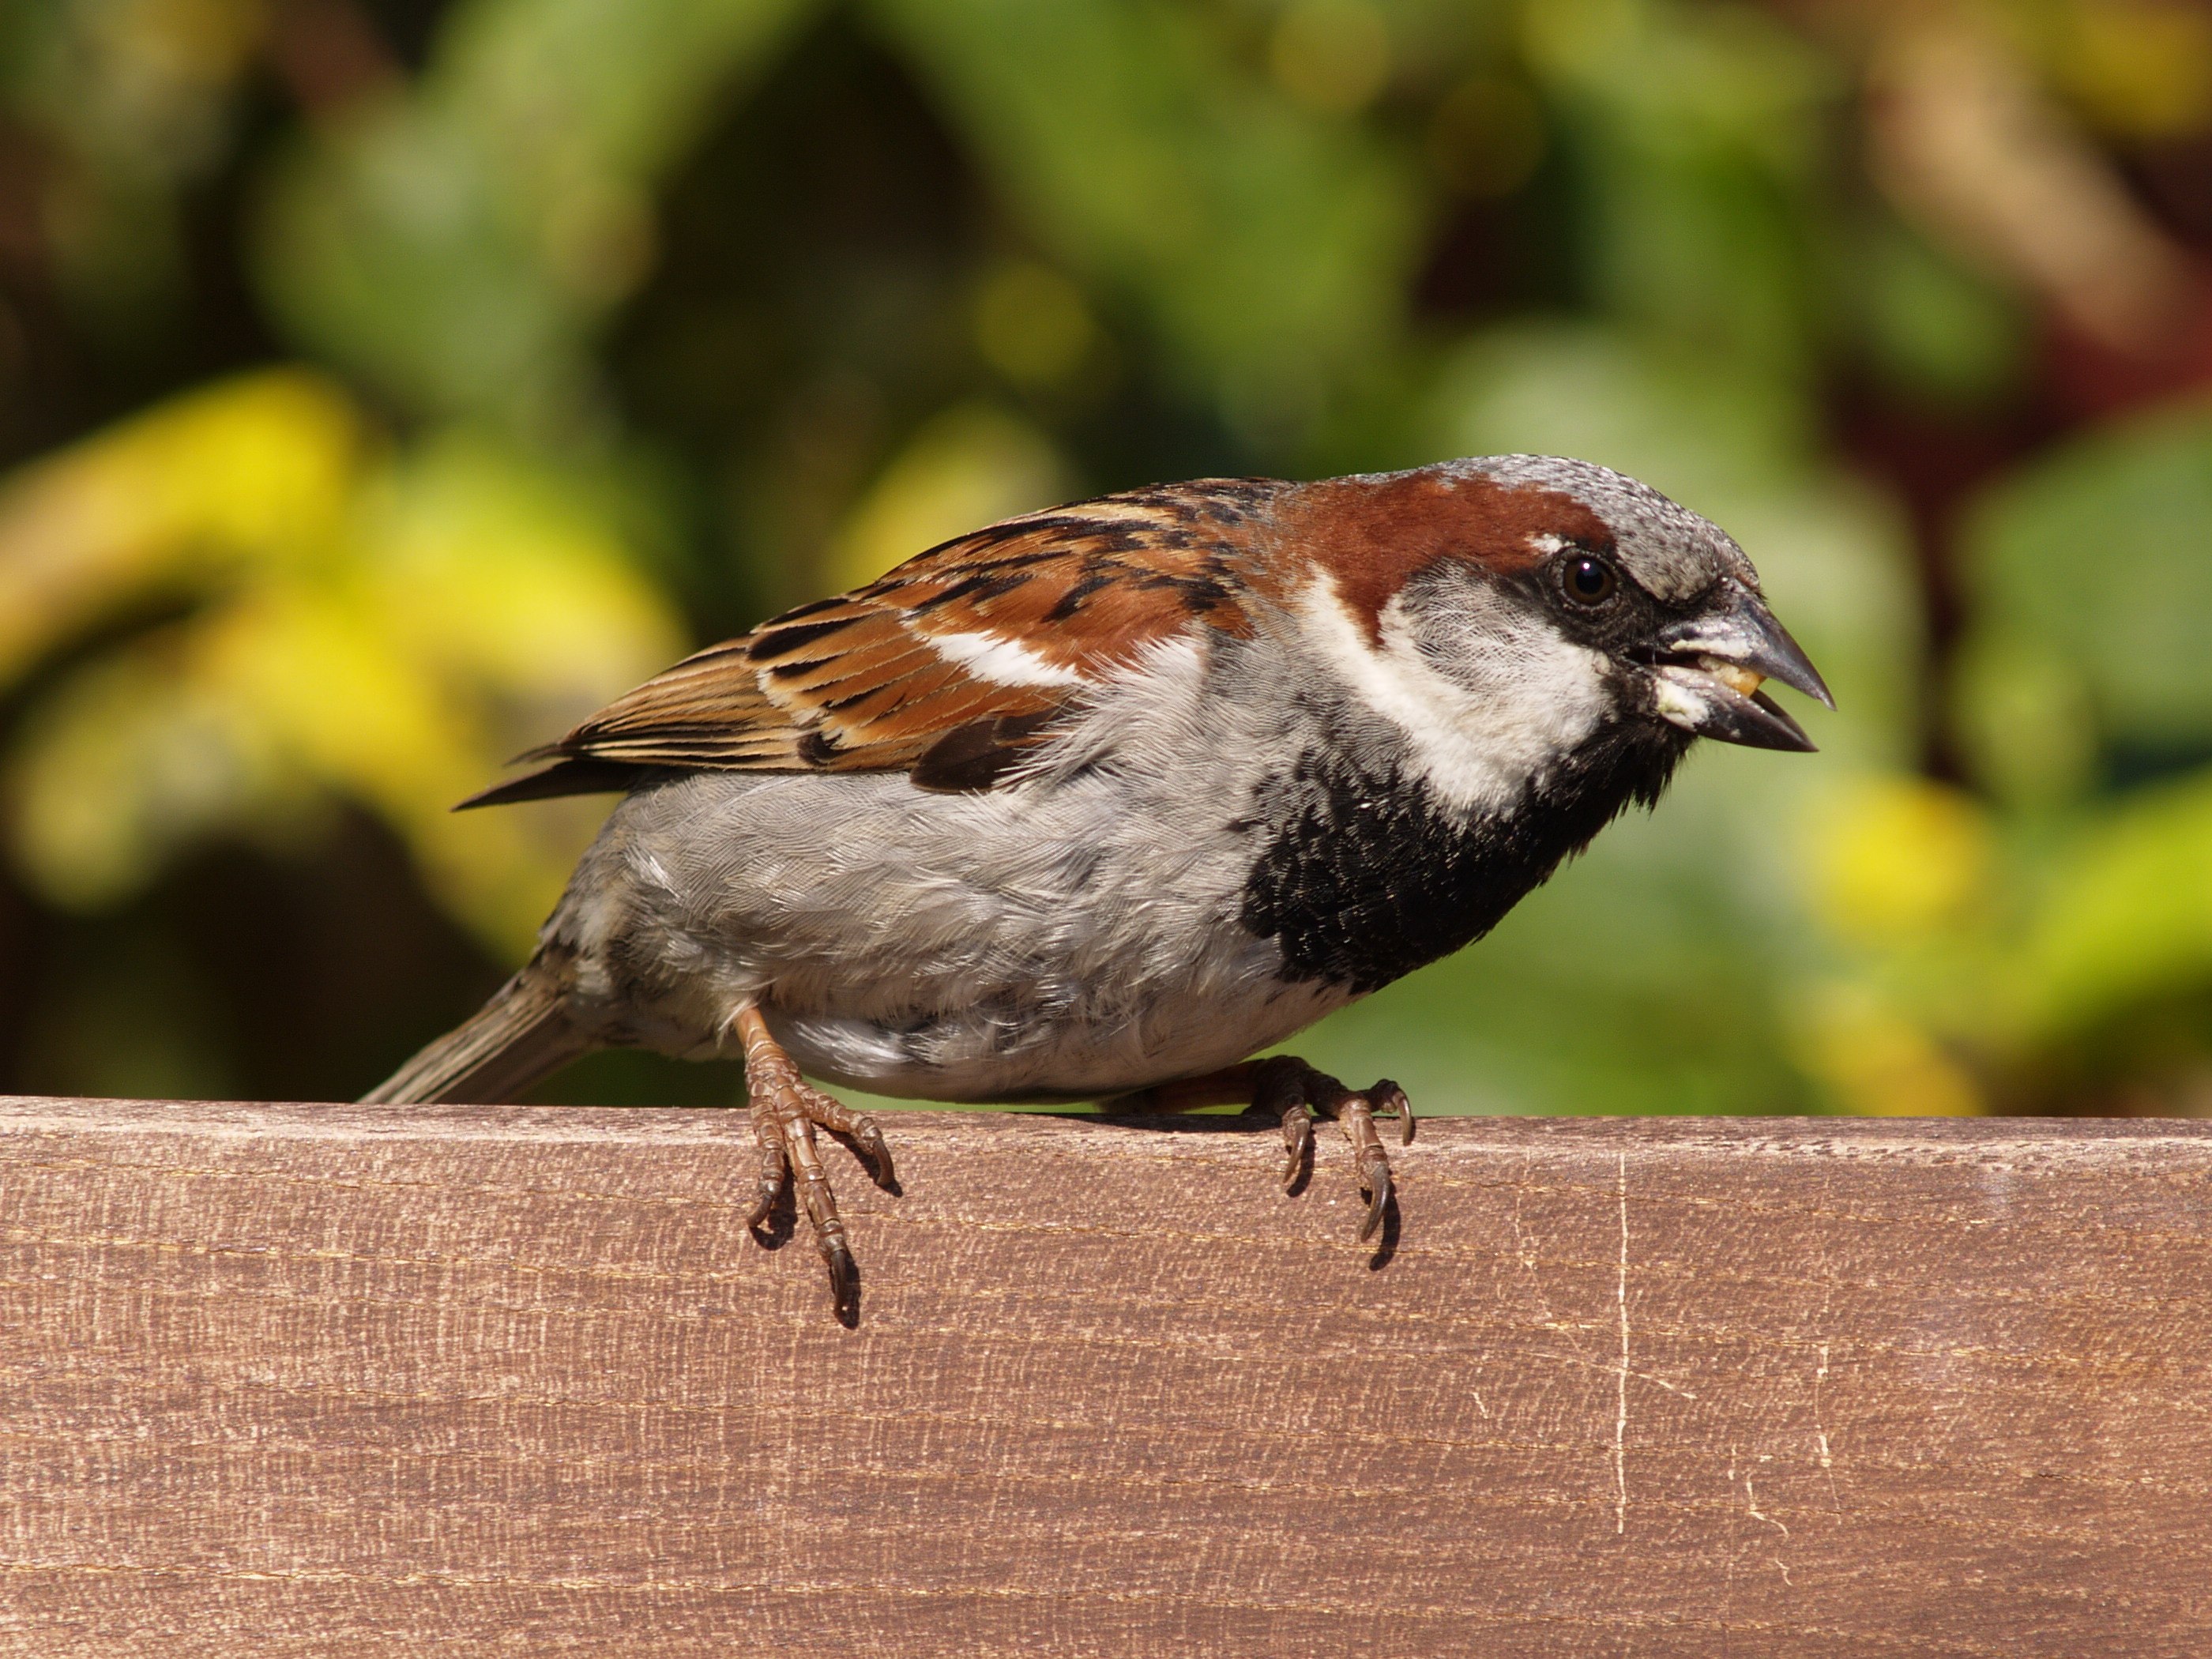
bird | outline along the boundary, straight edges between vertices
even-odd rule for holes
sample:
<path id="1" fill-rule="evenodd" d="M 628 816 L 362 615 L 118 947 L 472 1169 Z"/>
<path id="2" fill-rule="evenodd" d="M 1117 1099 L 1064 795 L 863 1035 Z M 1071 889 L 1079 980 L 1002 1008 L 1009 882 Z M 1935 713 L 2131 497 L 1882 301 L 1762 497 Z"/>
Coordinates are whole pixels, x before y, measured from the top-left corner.
<path id="1" fill-rule="evenodd" d="M 1219 477 L 1130 489 L 1008 519 L 930 549 L 857 590 L 802 605 L 684 659 L 517 763 L 538 767 L 460 803 L 471 809 L 571 793 L 621 793 L 521 968 L 473 1018 L 421 1050 L 367 1101 L 505 1101 L 589 1050 L 629 1044 L 688 1058 L 742 1057 L 761 1173 L 747 1224 L 757 1228 L 789 1192 L 806 1214 L 840 1319 L 853 1319 L 859 1273 L 816 1133 L 839 1138 L 886 1190 L 899 1190 L 881 1129 L 818 1083 L 946 1103 L 1104 1101 L 1126 1112 L 1239 1104 L 1281 1126 L 1286 1188 L 1311 1170 L 1313 1122 L 1334 1121 L 1350 1143 L 1370 1238 L 1395 1195 L 1376 1119 L 1414 1124 L 1406 1092 L 1387 1079 L 1358 1091 L 1273 1048 L 1322 1017 L 1475 941 L 1626 808 L 1654 806 L 1695 738 L 1789 751 L 1815 745 L 1761 686 L 1769 679 L 1834 708 L 1822 678 L 1768 606 L 1750 558 L 1719 526 L 1626 475 L 1575 459 L 1516 453 L 1315 481 Z"/>

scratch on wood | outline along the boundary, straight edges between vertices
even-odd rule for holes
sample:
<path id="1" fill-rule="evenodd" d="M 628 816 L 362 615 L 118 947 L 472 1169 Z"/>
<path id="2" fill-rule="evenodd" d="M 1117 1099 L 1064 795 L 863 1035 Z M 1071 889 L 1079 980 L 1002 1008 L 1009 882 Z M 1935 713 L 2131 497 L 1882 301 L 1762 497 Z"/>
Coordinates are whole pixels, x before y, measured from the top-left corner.
<path id="1" fill-rule="evenodd" d="M 1514 1188 L 1514 1206 L 1511 1218 L 1516 1258 L 1526 1276 L 1540 1324 L 1544 1328 L 1557 1331 L 1579 1351 L 1582 1343 L 1578 1329 L 1573 1325 L 1561 1324 L 1543 1291 L 1537 1245 L 1533 1247 L 1522 1226 L 1522 1201 L 1529 1188 L 1529 1176 L 1534 1163 L 1534 1158 L 1523 1158 L 1522 1173 Z"/>
<path id="2" fill-rule="evenodd" d="M 1830 1489 L 1832 1510 L 1839 1517 L 1841 1514 L 1839 1494 L 1832 1471 L 1832 1455 L 1822 1418 L 1822 1389 L 1829 1373 L 1830 1345 L 1824 1342 L 1819 1346 L 1819 1363 L 1814 1378 L 1813 1415 L 1819 1466 L 1823 1472 Z"/>
<path id="3" fill-rule="evenodd" d="M 1619 1357 L 1616 1372 L 1616 1410 L 1613 1455 L 1616 1488 L 1616 1534 L 1625 1534 L 1626 1490 L 1625 1474 L 1625 1449 L 1627 1424 L 1627 1388 L 1630 1373 L 1630 1327 L 1626 1300 L 1629 1241 L 1627 1216 L 1626 1153 L 1617 1154 L 1617 1190 L 1620 1226 L 1619 1267 L 1616 1294 L 1619 1330 Z"/>
<path id="4" fill-rule="evenodd" d="M 1751 1517 L 1778 1529 L 1785 1539 L 1790 1535 L 1788 1527 L 1778 1519 L 1763 1512 L 1758 1508 L 1750 1474 L 1747 1473 L 1743 1479 L 1747 1510 Z"/>
<path id="5" fill-rule="evenodd" d="M 1530 1361 L 1584 1367 L 1615 1376 L 1620 1369 L 1618 1358 L 1600 1362 L 1591 1361 L 1574 1355 L 1533 1350 L 1528 1356 Z M 1698 1397 L 1695 1392 L 1658 1376 L 1631 1369 L 1627 1374 L 1633 1380 L 1658 1387 L 1683 1399 L 1694 1401 Z M 1566 1330 L 1565 1327 L 1545 1327 L 1548 1329 Z"/>

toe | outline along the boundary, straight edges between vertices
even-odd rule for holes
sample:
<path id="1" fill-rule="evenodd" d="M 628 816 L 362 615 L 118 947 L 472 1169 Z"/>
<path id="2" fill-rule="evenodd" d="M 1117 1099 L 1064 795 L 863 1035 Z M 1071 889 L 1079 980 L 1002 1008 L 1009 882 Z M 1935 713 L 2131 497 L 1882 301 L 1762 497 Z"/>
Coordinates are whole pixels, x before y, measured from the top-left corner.
<path id="1" fill-rule="evenodd" d="M 855 1111 L 835 1097 L 801 1082 L 798 1090 L 807 1119 L 839 1138 L 866 1168 L 872 1180 L 882 1189 L 896 1195 L 900 1190 L 893 1161 L 887 1142 L 875 1121 L 868 1115 Z"/>
<path id="2" fill-rule="evenodd" d="M 759 1147 L 759 1168 L 755 1201 L 744 1223 L 749 1228 L 757 1228 L 769 1218 L 787 1188 L 791 1178 L 791 1165 L 780 1127 L 770 1114 L 757 1114 L 754 1125 Z"/>
<path id="3" fill-rule="evenodd" d="M 860 1150 L 863 1162 L 867 1164 L 872 1179 L 884 1191 L 896 1194 L 899 1193 L 900 1188 L 891 1154 L 885 1139 L 872 1119 L 861 1115 L 856 1119 L 854 1137 Z"/>
<path id="4" fill-rule="evenodd" d="M 1401 1145 L 1411 1145 L 1415 1138 L 1415 1116 L 1408 1097 L 1401 1085 L 1388 1079 L 1376 1082 L 1366 1093 L 1377 1117 L 1395 1117 L 1400 1124 L 1400 1140 Z"/>

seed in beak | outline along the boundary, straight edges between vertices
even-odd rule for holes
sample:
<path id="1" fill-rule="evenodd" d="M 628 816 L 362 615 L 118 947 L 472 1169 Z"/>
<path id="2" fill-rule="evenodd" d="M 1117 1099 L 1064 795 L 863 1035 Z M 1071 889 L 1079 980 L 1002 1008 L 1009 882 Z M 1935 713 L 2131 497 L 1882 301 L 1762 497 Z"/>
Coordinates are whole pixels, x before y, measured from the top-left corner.
<path id="1" fill-rule="evenodd" d="M 1698 660 L 1698 666 L 1747 698 L 1757 692 L 1765 677 L 1741 665 L 1709 655 L 1701 655 Z"/>

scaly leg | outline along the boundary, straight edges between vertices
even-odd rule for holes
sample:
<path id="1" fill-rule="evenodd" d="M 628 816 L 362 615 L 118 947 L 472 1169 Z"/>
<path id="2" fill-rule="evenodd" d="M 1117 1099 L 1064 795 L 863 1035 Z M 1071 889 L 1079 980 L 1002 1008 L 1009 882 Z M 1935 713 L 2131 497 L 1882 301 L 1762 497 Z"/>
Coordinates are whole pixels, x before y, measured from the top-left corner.
<path id="1" fill-rule="evenodd" d="M 1313 1152 L 1312 1121 L 1315 1115 L 1338 1121 L 1352 1149 L 1360 1188 L 1369 1205 L 1358 1237 L 1364 1242 L 1373 1237 L 1382 1222 L 1394 1190 L 1389 1163 L 1375 1126 L 1377 1116 L 1400 1120 L 1401 1144 L 1412 1144 L 1415 1117 L 1403 1089 L 1386 1079 L 1358 1092 L 1292 1056 L 1278 1055 L 1137 1091 L 1105 1103 L 1108 1111 L 1140 1114 L 1182 1112 L 1208 1105 L 1245 1103 L 1249 1112 L 1279 1121 L 1286 1152 L 1281 1176 L 1286 1192 L 1297 1191 L 1310 1170 Z"/>
<path id="2" fill-rule="evenodd" d="M 757 1008 L 739 1010 L 732 1022 L 742 1042 L 753 1127 L 762 1158 L 756 1204 L 746 1219 L 749 1228 L 764 1220 L 794 1175 L 799 1200 L 830 1274 L 835 1307 L 841 1320 L 857 1315 L 857 1270 L 816 1141 L 816 1126 L 853 1140 L 878 1186 L 896 1193 L 896 1177 L 887 1145 L 872 1121 L 809 1085 L 773 1037 Z"/>

